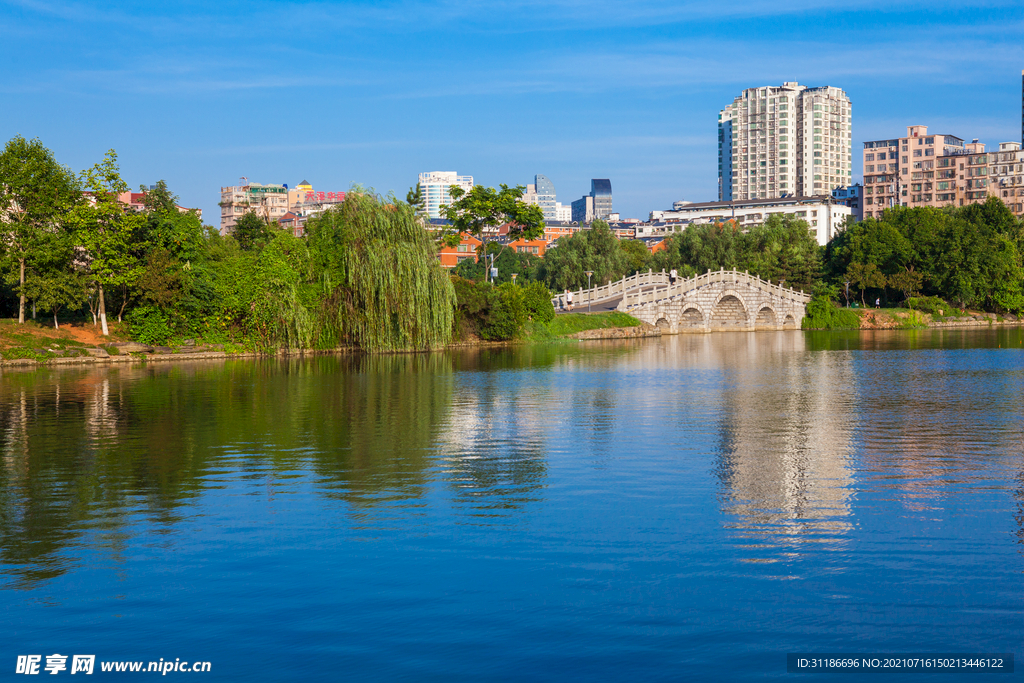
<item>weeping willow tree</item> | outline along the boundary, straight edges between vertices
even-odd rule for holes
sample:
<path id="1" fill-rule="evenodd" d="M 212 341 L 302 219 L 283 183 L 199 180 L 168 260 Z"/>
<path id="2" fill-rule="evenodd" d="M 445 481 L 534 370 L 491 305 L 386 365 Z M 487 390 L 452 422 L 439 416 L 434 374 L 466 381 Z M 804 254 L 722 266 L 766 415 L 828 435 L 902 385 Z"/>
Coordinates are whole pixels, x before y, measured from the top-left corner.
<path id="1" fill-rule="evenodd" d="M 413 208 L 393 197 L 384 198 L 355 190 L 343 202 L 307 224 L 311 249 L 316 255 L 322 279 L 323 294 L 317 327 L 319 336 L 317 344 L 323 348 L 349 342 L 369 351 L 424 350 L 443 346 L 451 340 L 455 300 L 454 288 L 438 262 L 435 243 L 417 221 Z"/>

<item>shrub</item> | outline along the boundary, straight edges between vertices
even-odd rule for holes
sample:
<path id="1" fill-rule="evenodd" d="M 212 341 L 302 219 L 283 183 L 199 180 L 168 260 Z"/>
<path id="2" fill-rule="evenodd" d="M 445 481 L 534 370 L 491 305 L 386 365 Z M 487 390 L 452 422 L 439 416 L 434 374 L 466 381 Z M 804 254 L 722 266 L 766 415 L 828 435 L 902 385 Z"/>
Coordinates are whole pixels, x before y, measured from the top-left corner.
<path id="1" fill-rule="evenodd" d="M 936 315 L 949 315 L 956 308 L 939 297 L 933 296 L 931 297 L 911 297 L 906 299 L 904 303 L 908 308 Z"/>
<path id="2" fill-rule="evenodd" d="M 174 331 L 163 311 L 153 305 L 144 305 L 130 311 L 125 319 L 129 327 L 130 334 L 133 340 L 147 344 L 164 344 L 174 335 Z"/>
<path id="3" fill-rule="evenodd" d="M 486 325 L 481 329 L 481 337 L 490 340 L 509 340 L 519 336 L 527 320 L 527 308 L 523 288 L 513 283 L 505 283 L 495 289 L 497 296 L 491 307 L 490 315 Z"/>
<path id="4" fill-rule="evenodd" d="M 540 282 L 532 282 L 523 287 L 524 302 L 526 307 L 527 314 L 531 320 L 538 322 L 549 322 L 554 319 L 555 315 L 554 307 L 551 301 L 552 297 L 551 292 Z"/>
<path id="5" fill-rule="evenodd" d="M 836 293 L 836 287 L 827 285 L 820 285 L 815 288 L 814 296 L 807 306 L 807 314 L 802 323 L 803 329 L 829 329 L 860 328 L 860 316 L 851 310 L 839 307 L 832 301 Z"/>
<path id="6" fill-rule="evenodd" d="M 497 298 L 496 289 L 489 284 L 474 281 L 454 276 L 452 282 L 456 298 L 456 307 L 454 319 L 454 329 L 456 336 L 463 339 L 472 334 L 480 334 L 490 319 L 492 302 Z"/>

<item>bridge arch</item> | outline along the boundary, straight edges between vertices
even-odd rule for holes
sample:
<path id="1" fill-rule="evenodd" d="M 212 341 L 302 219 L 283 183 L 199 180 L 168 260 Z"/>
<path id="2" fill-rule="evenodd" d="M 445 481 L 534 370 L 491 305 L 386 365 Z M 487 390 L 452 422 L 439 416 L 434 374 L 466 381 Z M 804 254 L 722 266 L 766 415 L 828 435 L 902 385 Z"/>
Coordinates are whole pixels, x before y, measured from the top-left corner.
<path id="1" fill-rule="evenodd" d="M 706 322 L 708 318 L 706 311 L 697 302 L 687 302 L 682 305 L 677 326 L 684 329 L 702 329 L 706 326 Z"/>
<path id="2" fill-rule="evenodd" d="M 750 327 L 750 316 L 749 309 L 742 295 L 733 289 L 726 289 L 716 297 L 709 321 L 709 328 L 714 329 L 746 329 Z"/>
<path id="3" fill-rule="evenodd" d="M 764 281 L 760 277 L 744 272 L 719 270 L 671 283 L 666 273 L 638 273 L 614 283 L 573 293 L 578 295 L 577 306 L 584 306 L 590 303 L 627 312 L 649 324 L 660 326 L 666 333 L 701 332 L 717 330 L 795 329 L 800 327 L 810 295 Z M 558 296 L 553 301 L 557 308 L 561 301 Z"/>
<path id="4" fill-rule="evenodd" d="M 763 302 L 759 305 L 757 314 L 754 323 L 755 329 L 776 329 L 781 323 L 780 317 L 774 306 L 768 302 Z"/>

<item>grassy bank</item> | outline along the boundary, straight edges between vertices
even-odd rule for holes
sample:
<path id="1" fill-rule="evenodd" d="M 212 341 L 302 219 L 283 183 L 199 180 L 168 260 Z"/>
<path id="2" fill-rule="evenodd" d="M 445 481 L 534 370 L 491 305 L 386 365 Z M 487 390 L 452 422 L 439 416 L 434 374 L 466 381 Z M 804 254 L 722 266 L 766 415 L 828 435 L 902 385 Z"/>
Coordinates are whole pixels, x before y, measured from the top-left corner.
<path id="1" fill-rule="evenodd" d="M 86 323 L 64 323 L 59 330 L 55 330 L 51 325 L 28 319 L 23 325 L 12 319 L 0 319 L 0 355 L 4 360 L 25 359 L 45 360 L 56 356 L 51 350 L 55 350 L 64 355 L 74 355 L 83 348 L 98 346 L 112 342 L 123 341 L 122 337 L 118 332 L 116 323 L 111 322 L 111 336 L 105 339 L 93 325 Z"/>
<path id="2" fill-rule="evenodd" d="M 635 327 L 641 325 L 640 321 L 625 313 L 614 311 L 613 312 L 589 314 L 581 313 L 570 313 L 558 315 L 550 322 L 528 322 L 525 329 L 524 341 L 532 342 L 549 341 L 587 330 L 621 327 Z"/>

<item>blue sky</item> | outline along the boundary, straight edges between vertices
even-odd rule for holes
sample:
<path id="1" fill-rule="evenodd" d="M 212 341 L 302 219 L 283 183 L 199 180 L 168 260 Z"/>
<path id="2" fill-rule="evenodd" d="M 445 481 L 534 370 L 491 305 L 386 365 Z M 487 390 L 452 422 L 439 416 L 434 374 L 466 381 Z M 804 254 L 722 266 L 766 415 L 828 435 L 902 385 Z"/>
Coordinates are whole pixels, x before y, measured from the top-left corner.
<path id="1" fill-rule="evenodd" d="M 133 186 L 165 179 L 186 205 L 203 208 L 207 224 L 219 222 L 219 188 L 246 176 L 254 182 L 295 184 L 305 178 L 321 190 L 343 190 L 355 183 L 403 196 L 421 171 L 454 170 L 486 185 L 531 183 L 538 172 L 551 178 L 563 204 L 587 193 L 591 177 L 611 178 L 617 211 L 639 219 L 682 198 L 700 202 L 717 198 L 717 112 L 745 88 L 791 81 L 844 88 L 853 102 L 855 177 L 858 181 L 861 141 L 902 135 L 911 123 L 991 144 L 1021 138 L 1021 71 L 1024 67 L 1024 4 L 1019 0 L 902 2 L 801 0 L 705 2 L 646 0 L 619 2 L 563 0 L 392 2 L 161 2 L 133 3 L 0 0 L 0 56 L 6 67 L 0 83 L 0 137 L 38 137 L 75 171 L 93 165 L 109 147 L 118 151 L 124 178 Z"/>

